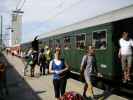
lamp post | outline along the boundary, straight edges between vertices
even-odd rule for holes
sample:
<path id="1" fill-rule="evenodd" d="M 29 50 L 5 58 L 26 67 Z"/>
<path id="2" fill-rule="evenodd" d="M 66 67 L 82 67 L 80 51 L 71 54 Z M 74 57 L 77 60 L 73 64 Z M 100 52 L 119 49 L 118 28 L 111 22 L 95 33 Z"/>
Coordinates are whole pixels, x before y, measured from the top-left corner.
<path id="1" fill-rule="evenodd" d="M 3 25 L 2 27 L 3 23 L 3 17 L 1 15 L 0 19 L 1 21 L 0 26 L 1 24 L 0 30 L 1 28 L 0 35 L 0 49 L 2 52 L 2 43 L 3 45 L 2 38 L 2 33 L 3 29 L 2 31 Z"/>

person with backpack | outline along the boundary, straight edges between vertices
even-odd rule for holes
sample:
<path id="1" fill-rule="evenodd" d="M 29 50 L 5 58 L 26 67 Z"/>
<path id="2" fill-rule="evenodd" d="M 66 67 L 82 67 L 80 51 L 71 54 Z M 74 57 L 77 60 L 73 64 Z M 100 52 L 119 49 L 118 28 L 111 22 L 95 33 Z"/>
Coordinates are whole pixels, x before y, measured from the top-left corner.
<path id="1" fill-rule="evenodd" d="M 40 75 L 45 75 L 46 62 L 46 58 L 44 53 L 44 49 L 43 47 L 40 51 L 38 58 L 38 63 L 40 66 Z"/>
<path id="2" fill-rule="evenodd" d="M 87 96 L 86 95 L 87 89 L 89 94 L 89 98 L 93 99 L 94 97 L 93 85 L 97 84 L 96 83 L 96 78 L 97 74 L 100 74 L 98 73 L 97 72 L 97 68 L 95 54 L 95 48 L 91 46 L 90 45 L 87 49 L 87 54 L 84 55 L 82 59 L 80 70 L 81 72 L 81 76 L 84 76 L 85 80 L 84 91 L 83 90 L 83 95 L 86 99 Z"/>
<path id="3" fill-rule="evenodd" d="M 50 61 L 49 68 L 49 72 L 52 73 L 53 73 L 53 84 L 54 88 L 55 96 L 56 99 L 59 100 L 61 94 L 62 97 L 64 95 L 67 81 L 66 74 L 69 69 L 69 67 L 65 61 L 65 60 L 61 58 L 61 50 L 58 46 L 55 51 L 55 58 L 54 59 Z"/>
<path id="4" fill-rule="evenodd" d="M 45 54 L 47 67 L 45 68 L 49 69 L 49 65 L 50 61 L 52 58 L 52 53 L 50 48 L 46 45 L 45 48 L 45 53 L 44 51 Z M 49 75 L 49 70 L 48 73 Z"/>
<path id="5" fill-rule="evenodd" d="M 30 72 L 32 73 L 30 73 L 32 78 L 33 76 L 34 78 L 35 70 L 35 66 L 37 65 L 38 61 L 38 51 L 34 50 L 33 50 L 32 54 L 32 58 L 31 62 L 33 62 L 29 65 L 31 65 L 31 69 Z"/>
<path id="6" fill-rule="evenodd" d="M 28 67 L 32 65 L 32 55 L 33 49 L 31 48 L 26 52 L 28 53 L 24 55 L 26 56 L 24 57 L 26 61 L 26 63 L 24 63 L 25 67 L 24 68 L 24 76 L 26 76 L 26 74 L 28 71 Z"/>

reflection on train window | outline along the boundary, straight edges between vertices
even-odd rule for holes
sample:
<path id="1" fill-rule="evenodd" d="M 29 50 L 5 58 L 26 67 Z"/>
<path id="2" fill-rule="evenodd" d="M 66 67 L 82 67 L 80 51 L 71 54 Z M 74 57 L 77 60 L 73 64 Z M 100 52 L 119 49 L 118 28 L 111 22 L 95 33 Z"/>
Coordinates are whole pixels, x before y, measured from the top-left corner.
<path id="1" fill-rule="evenodd" d="M 95 46 L 96 49 L 102 49 L 100 50 L 105 49 L 107 48 L 107 35 L 106 37 L 107 34 L 105 30 L 100 30 L 102 31 L 97 31 L 93 32 L 92 45 Z"/>
<path id="2" fill-rule="evenodd" d="M 55 47 L 60 47 L 60 39 L 56 39 L 55 43 Z"/>
<path id="3" fill-rule="evenodd" d="M 79 49 L 84 49 L 85 47 L 86 36 L 84 32 L 83 34 L 77 35 L 76 36 L 76 48 Z"/>
<path id="4" fill-rule="evenodd" d="M 64 39 L 64 49 L 67 50 L 70 48 L 71 48 L 70 39 L 70 37 L 69 36 L 65 36 Z"/>

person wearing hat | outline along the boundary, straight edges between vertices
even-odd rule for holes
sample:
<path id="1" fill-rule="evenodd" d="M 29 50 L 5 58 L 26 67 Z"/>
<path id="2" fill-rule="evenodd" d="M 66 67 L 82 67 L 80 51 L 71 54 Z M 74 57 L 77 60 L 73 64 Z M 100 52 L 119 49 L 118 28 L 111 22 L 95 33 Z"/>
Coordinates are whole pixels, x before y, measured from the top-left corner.
<path id="1" fill-rule="evenodd" d="M 46 61 L 47 69 L 49 69 L 49 63 L 52 58 L 52 56 L 50 48 L 46 45 L 45 48 L 45 53 Z M 49 71 L 48 72 L 49 74 Z"/>

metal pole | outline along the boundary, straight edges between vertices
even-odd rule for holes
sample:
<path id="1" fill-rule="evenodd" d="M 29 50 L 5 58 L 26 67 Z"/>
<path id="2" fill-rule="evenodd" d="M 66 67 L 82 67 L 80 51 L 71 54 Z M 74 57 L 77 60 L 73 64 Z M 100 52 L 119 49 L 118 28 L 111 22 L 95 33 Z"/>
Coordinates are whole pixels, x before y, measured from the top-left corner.
<path id="1" fill-rule="evenodd" d="M 2 27 L 3 29 L 2 25 L 3 21 L 2 23 L 3 19 L 1 15 L 1 51 L 2 49 Z"/>

